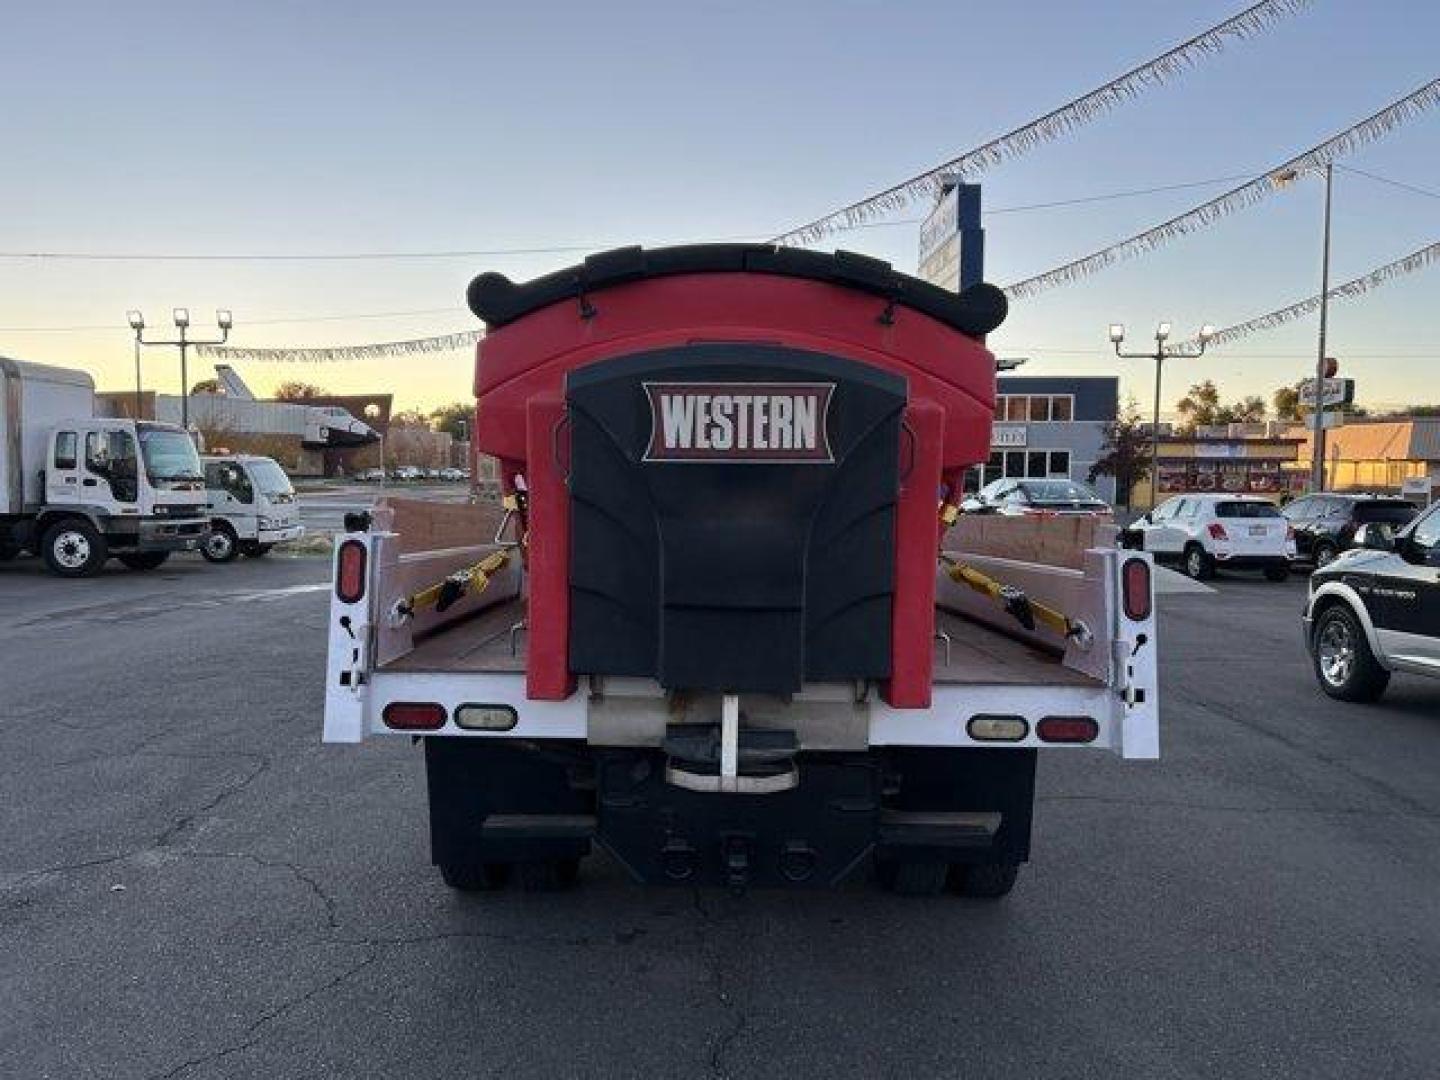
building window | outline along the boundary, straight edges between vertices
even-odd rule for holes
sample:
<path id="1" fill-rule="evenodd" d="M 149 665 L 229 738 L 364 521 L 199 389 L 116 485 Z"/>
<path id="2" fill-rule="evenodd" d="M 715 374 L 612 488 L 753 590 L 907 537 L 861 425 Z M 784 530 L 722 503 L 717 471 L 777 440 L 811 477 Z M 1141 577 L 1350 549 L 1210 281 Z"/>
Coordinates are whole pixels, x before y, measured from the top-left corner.
<path id="1" fill-rule="evenodd" d="M 1049 452 L 1049 475 L 1056 477 L 1070 477 L 1070 451 L 1061 450 Z"/>
<path id="2" fill-rule="evenodd" d="M 1016 423 L 1072 422 L 1074 416 L 1074 395 L 996 395 L 995 420 Z"/>

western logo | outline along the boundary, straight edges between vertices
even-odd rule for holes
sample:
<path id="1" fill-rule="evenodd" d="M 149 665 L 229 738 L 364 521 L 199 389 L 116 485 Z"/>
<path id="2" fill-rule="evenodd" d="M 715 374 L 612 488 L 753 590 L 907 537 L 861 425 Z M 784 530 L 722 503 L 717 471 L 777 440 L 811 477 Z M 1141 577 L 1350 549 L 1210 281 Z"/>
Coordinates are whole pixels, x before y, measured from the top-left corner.
<path id="1" fill-rule="evenodd" d="M 835 384 L 831 383 L 798 383 L 648 382 L 644 386 L 650 404 L 652 429 L 644 460 L 658 462 L 786 462 L 833 463 L 828 436 L 828 411 Z"/>

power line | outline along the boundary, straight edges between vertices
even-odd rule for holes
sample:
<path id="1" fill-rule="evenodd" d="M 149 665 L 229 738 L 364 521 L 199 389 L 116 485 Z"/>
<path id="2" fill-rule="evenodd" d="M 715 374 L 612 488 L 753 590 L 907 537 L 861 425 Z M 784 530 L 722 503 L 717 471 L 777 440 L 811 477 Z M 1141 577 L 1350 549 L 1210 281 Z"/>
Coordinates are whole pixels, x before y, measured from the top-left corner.
<path id="1" fill-rule="evenodd" d="M 1350 166 L 1338 165 L 1334 166 L 1343 171 L 1361 176 L 1380 183 L 1432 198 L 1440 199 L 1440 192 L 1429 190 L 1406 182 L 1400 181 Z"/>
<path id="2" fill-rule="evenodd" d="M 1222 329 L 1210 338 L 1210 348 L 1217 348 L 1242 339 L 1254 333 L 1271 329 L 1290 322 L 1318 308 L 1324 299 L 1349 299 L 1363 295 L 1400 277 L 1429 267 L 1440 261 L 1440 241 L 1437 241 L 1335 287 L 1322 294 L 1316 294 L 1271 312 Z M 1184 345 L 1199 343 L 1192 341 Z"/>
<path id="3" fill-rule="evenodd" d="M 1187 234 L 1256 203 L 1276 191 L 1289 187 L 1300 177 L 1333 162 L 1334 158 L 1374 142 L 1401 124 L 1440 102 L 1440 79 L 1435 79 L 1319 144 L 1224 193 L 1166 221 L 1095 252 L 1007 286 L 1004 291 L 1011 301 L 1031 297 L 1048 289 L 1092 275 L 1117 262 L 1150 251 L 1171 240 Z"/>
<path id="4" fill-rule="evenodd" d="M 1041 117 L 898 184 L 839 209 L 773 238 L 776 244 L 805 245 L 870 218 L 899 209 L 916 199 L 935 196 L 946 179 L 957 176 L 971 177 L 1081 127 L 1123 103 L 1138 96 L 1142 90 L 1182 74 L 1200 60 L 1223 50 L 1227 38 L 1245 39 L 1263 31 L 1276 21 L 1309 6 L 1309 0 L 1265 0 L 1246 9 Z"/>
<path id="5" fill-rule="evenodd" d="M 483 258 L 592 252 L 617 246 L 613 241 L 520 248 L 353 252 L 231 253 L 10 251 L 0 252 L 0 258 L 13 260 L 209 262 L 230 261 L 358 261 Z M 1086 205 L 1212 185 L 1248 177 L 1248 173 L 1018 205 L 996 207 L 985 211 L 987 217 Z M 857 222 L 846 230 L 885 228 L 917 224 L 924 218 L 911 217 L 882 221 Z M 0 332 L 55 332 L 110 328 L 106 326 L 0 328 Z M 706 238 L 693 243 L 761 242 L 761 231 L 748 234 Z M 385 315 L 358 315 L 273 319 L 271 323 L 340 320 L 347 318 L 381 317 Z M 395 313 L 399 315 L 439 313 L 459 309 L 436 309 L 429 311 Z M 249 320 L 248 325 L 259 325 L 257 321 Z"/>

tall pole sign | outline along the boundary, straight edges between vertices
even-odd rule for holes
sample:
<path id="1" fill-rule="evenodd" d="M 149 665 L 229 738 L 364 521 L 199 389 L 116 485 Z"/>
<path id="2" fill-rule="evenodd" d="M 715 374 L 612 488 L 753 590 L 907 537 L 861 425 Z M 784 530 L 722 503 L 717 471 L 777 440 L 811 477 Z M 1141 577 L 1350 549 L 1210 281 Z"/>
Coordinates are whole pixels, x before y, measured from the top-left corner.
<path id="1" fill-rule="evenodd" d="M 946 180 L 938 202 L 921 225 L 919 252 L 918 276 L 949 291 L 959 292 L 983 279 L 984 255 L 984 233 L 981 224 L 981 186 Z"/>
<path id="2" fill-rule="evenodd" d="M 1315 400 L 1318 404 L 1313 413 L 1312 444 L 1312 466 L 1311 489 L 1316 492 L 1324 491 L 1325 485 L 1324 382 L 1335 374 L 1332 366 L 1335 362 L 1326 358 L 1326 347 L 1330 269 L 1332 183 L 1333 179 L 1333 165 L 1326 164 L 1325 183 L 1321 297 L 1320 301 L 1318 350 L 1314 386 Z"/>

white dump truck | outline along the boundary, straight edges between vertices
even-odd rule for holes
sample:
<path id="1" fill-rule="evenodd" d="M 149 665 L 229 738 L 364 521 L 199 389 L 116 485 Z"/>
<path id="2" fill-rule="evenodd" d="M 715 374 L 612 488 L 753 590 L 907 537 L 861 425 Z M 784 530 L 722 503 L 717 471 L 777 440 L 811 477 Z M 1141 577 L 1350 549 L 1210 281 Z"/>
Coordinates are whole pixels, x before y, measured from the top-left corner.
<path id="1" fill-rule="evenodd" d="M 172 551 L 197 549 L 209 529 L 205 492 L 197 448 L 184 430 L 176 425 L 94 416 L 94 382 L 83 372 L 0 357 L 0 558 L 31 552 L 42 557 L 51 571 L 66 578 L 97 574 L 111 556 L 133 569 L 153 569 L 163 563 Z"/>
<path id="2" fill-rule="evenodd" d="M 263 557 L 277 544 L 297 540 L 305 536 L 295 492 L 289 478 L 279 464 L 269 457 L 244 454 L 206 455 L 203 460 L 209 510 L 211 514 L 210 531 L 201 549 L 202 554 L 208 561 L 218 563 L 230 562 L 239 554 L 253 559 Z"/>

